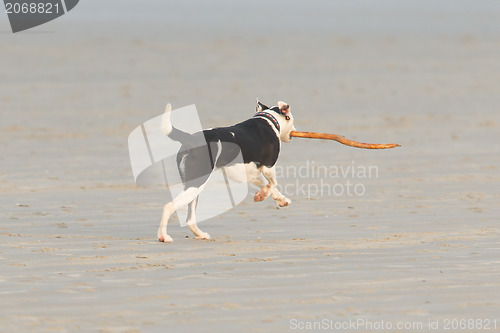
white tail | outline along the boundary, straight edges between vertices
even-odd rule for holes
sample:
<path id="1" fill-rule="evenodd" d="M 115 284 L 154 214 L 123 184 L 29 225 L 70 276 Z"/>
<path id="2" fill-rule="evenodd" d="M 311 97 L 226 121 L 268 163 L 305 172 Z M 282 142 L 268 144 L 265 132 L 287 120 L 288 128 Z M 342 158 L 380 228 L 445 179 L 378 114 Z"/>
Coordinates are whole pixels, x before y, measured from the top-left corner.
<path id="1" fill-rule="evenodd" d="M 164 134 L 168 136 L 172 131 L 171 116 L 171 111 L 172 109 L 170 104 L 167 104 L 162 120 L 161 129 Z"/>

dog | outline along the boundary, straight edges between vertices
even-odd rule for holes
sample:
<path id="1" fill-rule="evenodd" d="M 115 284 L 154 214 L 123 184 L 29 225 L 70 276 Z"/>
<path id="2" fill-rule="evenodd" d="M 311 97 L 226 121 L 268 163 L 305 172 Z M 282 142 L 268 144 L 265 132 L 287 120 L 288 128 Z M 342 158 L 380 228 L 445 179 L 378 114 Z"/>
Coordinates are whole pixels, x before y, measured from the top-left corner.
<path id="1" fill-rule="evenodd" d="M 223 167 L 229 177 L 240 182 L 251 182 L 261 188 L 253 197 L 256 202 L 262 201 L 271 195 L 280 207 L 290 206 L 291 201 L 278 191 L 275 167 L 279 154 L 282 141 L 287 143 L 291 141 L 290 133 L 295 130 L 293 117 L 290 106 L 286 102 L 279 101 L 276 106 L 268 107 L 257 100 L 256 113 L 252 118 L 232 126 L 208 129 L 192 134 L 184 132 L 174 127 L 171 122 L 171 107 L 169 103 L 162 118 L 161 129 L 163 134 L 178 142 L 182 145 L 177 155 L 177 164 L 182 181 L 184 190 L 172 201 L 164 206 L 163 213 L 157 235 L 159 241 L 169 243 L 173 241 L 167 233 L 167 224 L 170 217 L 178 207 L 188 206 L 187 224 L 197 239 L 210 239 L 211 235 L 199 229 L 196 223 L 195 212 L 198 198 L 205 186 L 212 172 L 219 168 Z M 244 169 L 234 164 L 235 157 L 239 155 L 243 158 Z M 205 142 L 202 146 L 193 143 Z"/>

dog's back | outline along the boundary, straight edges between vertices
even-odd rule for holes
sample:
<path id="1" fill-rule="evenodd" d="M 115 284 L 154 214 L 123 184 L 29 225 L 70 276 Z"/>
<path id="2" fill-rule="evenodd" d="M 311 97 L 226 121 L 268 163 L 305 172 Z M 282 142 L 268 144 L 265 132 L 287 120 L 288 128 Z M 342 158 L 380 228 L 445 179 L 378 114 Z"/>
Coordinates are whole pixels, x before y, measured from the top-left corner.
<path id="1" fill-rule="evenodd" d="M 215 168 L 227 167 L 242 162 L 246 164 L 253 162 L 258 167 L 262 166 L 272 167 L 276 162 L 278 158 L 280 147 L 279 139 L 264 119 L 253 118 L 232 126 L 209 129 L 202 131 L 207 145 L 197 146 L 193 144 L 201 142 L 199 137 L 200 133 L 180 135 L 173 130 L 170 137 L 174 134 L 181 139 L 182 145 L 177 156 L 177 163 L 185 189 L 194 186 L 198 187 L 204 183 Z"/>
<path id="2" fill-rule="evenodd" d="M 280 149 L 280 142 L 274 131 L 264 119 L 257 118 L 253 118 L 232 126 L 212 129 L 203 131 L 207 144 L 221 142 L 222 146 L 221 154 L 217 160 L 216 167 L 225 166 L 235 159 L 233 155 L 241 152 L 244 164 L 254 162 L 258 167 L 262 165 L 272 167 L 277 161 Z"/>

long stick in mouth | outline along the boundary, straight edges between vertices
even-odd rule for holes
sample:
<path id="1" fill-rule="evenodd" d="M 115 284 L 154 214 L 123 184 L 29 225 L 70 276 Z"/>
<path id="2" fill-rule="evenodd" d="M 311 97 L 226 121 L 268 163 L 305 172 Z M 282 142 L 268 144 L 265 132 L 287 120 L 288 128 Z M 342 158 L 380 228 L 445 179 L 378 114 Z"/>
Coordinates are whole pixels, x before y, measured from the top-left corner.
<path id="1" fill-rule="evenodd" d="M 312 138 L 317 139 L 322 139 L 333 140 L 345 145 L 359 148 L 370 149 L 385 149 L 397 147 L 402 146 L 398 144 L 372 144 L 359 142 L 347 139 L 344 137 L 339 135 L 313 132 L 292 131 L 290 134 L 291 137 Z"/>

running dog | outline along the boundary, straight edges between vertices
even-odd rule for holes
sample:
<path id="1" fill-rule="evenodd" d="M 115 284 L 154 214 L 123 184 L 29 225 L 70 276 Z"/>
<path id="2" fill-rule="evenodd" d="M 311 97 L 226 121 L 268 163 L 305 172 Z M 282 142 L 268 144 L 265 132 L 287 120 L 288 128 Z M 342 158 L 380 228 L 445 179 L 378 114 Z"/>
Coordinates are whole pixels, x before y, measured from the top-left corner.
<path id="1" fill-rule="evenodd" d="M 198 239 L 210 239 L 210 235 L 197 227 L 195 216 L 195 211 L 199 195 L 204 188 L 212 172 L 217 169 L 223 167 L 227 175 L 238 182 L 251 182 L 262 188 L 254 196 L 255 201 L 264 201 L 270 194 L 281 208 L 290 205 L 291 201 L 278 191 L 275 167 L 280 151 L 281 141 L 290 142 L 291 138 L 290 133 L 295 130 L 293 117 L 289 106 L 286 102 L 278 101 L 277 106 L 269 107 L 257 101 L 256 112 L 252 118 L 232 126 L 208 129 L 192 134 L 184 132 L 172 126 L 171 119 L 171 107 L 169 103 L 162 119 L 161 131 L 168 137 L 182 144 L 177 156 L 177 163 L 184 189 L 173 201 L 165 205 L 158 232 L 158 241 L 170 243 L 174 240 L 167 234 L 167 224 L 170 217 L 175 211 L 177 207 L 188 205 L 187 225 Z M 243 160 L 244 168 L 235 164 L 235 159 L 240 153 Z M 200 142 L 200 139 L 207 144 L 202 146 L 193 143 Z"/>

